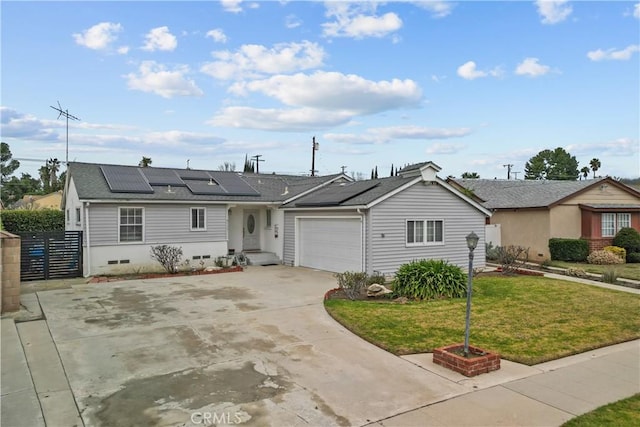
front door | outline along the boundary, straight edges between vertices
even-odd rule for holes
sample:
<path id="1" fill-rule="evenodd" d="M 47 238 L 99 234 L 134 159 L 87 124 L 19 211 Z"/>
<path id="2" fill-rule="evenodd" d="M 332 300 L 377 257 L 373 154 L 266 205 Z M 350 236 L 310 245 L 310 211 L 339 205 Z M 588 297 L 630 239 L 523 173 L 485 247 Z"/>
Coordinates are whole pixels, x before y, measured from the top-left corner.
<path id="1" fill-rule="evenodd" d="M 243 250 L 260 250 L 259 225 L 259 212 L 256 210 L 244 210 L 243 235 Z"/>

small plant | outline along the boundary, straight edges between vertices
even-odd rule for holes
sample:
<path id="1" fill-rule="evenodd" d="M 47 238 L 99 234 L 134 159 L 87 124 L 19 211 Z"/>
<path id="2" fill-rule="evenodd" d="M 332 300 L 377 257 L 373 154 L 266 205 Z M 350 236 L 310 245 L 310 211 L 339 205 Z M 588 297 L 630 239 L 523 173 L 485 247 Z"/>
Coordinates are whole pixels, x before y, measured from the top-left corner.
<path id="1" fill-rule="evenodd" d="M 151 258 L 157 260 L 162 266 L 166 271 L 172 274 L 177 273 L 179 264 L 183 254 L 182 248 L 173 246 L 164 245 L 151 246 Z"/>
<path id="2" fill-rule="evenodd" d="M 529 248 L 525 248 L 520 246 L 510 245 L 508 246 L 500 246 L 497 248 L 498 256 L 498 261 L 502 268 L 503 274 L 513 274 L 518 270 L 526 266 L 528 259 L 528 254 Z"/>
<path id="3" fill-rule="evenodd" d="M 565 274 L 569 276 L 582 278 L 587 277 L 587 273 L 583 269 L 570 267 L 572 268 L 568 268 L 565 272 Z"/>
<path id="4" fill-rule="evenodd" d="M 541 262 L 541 266 L 545 268 L 552 266 L 552 260 L 548 258 L 546 258 Z"/>
<path id="5" fill-rule="evenodd" d="M 485 248 L 486 260 L 493 261 L 497 261 L 498 259 L 498 247 L 494 247 L 492 243 L 493 242 L 488 242 L 486 243 L 485 244 Z"/>
<path id="6" fill-rule="evenodd" d="M 626 259 L 626 250 L 623 248 L 616 246 L 607 246 L 602 249 L 604 250 L 612 253 L 624 260 Z"/>
<path id="7" fill-rule="evenodd" d="M 625 260 L 612 253 L 608 251 L 603 250 L 599 250 L 591 253 L 587 258 L 587 260 L 590 264 L 605 265 L 624 264 Z"/>
<path id="8" fill-rule="evenodd" d="M 374 274 L 367 277 L 366 284 L 368 287 L 372 284 L 376 284 L 385 285 L 386 279 L 384 275 L 378 272 L 374 272 Z"/>
<path id="9" fill-rule="evenodd" d="M 603 282 L 611 284 L 615 284 L 617 280 L 618 276 L 618 273 L 616 269 L 608 269 L 604 272 L 603 272 L 601 277 Z"/>
<path id="10" fill-rule="evenodd" d="M 343 273 L 336 273 L 335 276 L 338 282 L 338 286 L 350 300 L 354 300 L 358 298 L 367 284 L 368 275 L 363 272 L 352 272 L 348 271 Z"/>
<path id="11" fill-rule="evenodd" d="M 214 262 L 215 266 L 218 267 L 223 268 L 224 266 L 224 257 L 220 256 L 216 258 Z"/>
<path id="12" fill-rule="evenodd" d="M 394 297 L 404 297 L 414 299 L 432 299 L 444 297 L 451 298 L 457 298 L 466 296 L 466 281 L 467 277 L 459 266 L 450 264 L 446 261 L 442 260 L 418 260 L 410 263 L 401 265 L 396 274 L 393 284 Z"/>

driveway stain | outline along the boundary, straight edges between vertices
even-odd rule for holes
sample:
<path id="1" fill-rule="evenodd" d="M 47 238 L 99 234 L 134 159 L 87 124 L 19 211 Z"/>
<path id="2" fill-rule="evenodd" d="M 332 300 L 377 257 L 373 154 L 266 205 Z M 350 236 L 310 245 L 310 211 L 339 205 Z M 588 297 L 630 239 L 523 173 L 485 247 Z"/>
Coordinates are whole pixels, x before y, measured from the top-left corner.
<path id="1" fill-rule="evenodd" d="M 164 412 L 178 408 L 185 412 L 186 421 L 194 411 L 228 402 L 238 405 L 270 399 L 289 390 L 294 385 L 279 376 L 272 376 L 256 371 L 252 362 L 247 361 L 243 365 L 224 369 L 213 367 L 190 369 L 167 374 L 131 380 L 125 383 L 122 389 L 103 399 L 91 397 L 84 400 L 84 407 L 97 407 L 96 413 L 89 415 L 93 424 L 115 427 L 142 426 L 151 426 L 159 424 L 162 420 Z"/>

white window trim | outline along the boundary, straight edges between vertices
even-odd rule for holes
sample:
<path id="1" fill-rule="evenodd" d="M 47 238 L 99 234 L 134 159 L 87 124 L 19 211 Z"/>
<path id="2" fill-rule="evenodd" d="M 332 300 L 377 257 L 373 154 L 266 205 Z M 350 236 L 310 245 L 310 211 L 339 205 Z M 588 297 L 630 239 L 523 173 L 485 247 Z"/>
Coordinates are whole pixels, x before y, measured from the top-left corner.
<path id="1" fill-rule="evenodd" d="M 405 247 L 409 247 L 436 246 L 445 246 L 445 220 L 441 218 L 406 218 L 405 221 L 405 236 L 404 234 Z M 419 222 L 423 222 L 423 241 L 410 243 L 407 241 L 408 235 L 408 221 Z M 427 221 L 438 221 L 442 223 L 442 241 L 427 242 Z"/>
<path id="2" fill-rule="evenodd" d="M 189 221 L 190 231 L 198 232 L 207 231 L 207 211 L 205 207 L 191 207 L 189 210 Z M 196 210 L 204 210 L 203 227 L 193 227 L 193 211 Z"/>
<path id="3" fill-rule="evenodd" d="M 70 208 L 67 208 L 66 211 L 66 224 L 69 225 L 70 225 L 71 219 Z"/>
<path id="4" fill-rule="evenodd" d="M 78 206 L 76 209 L 75 207 L 75 224 L 77 225 L 81 225 L 82 220 L 81 219 L 81 210 Z"/>
<path id="5" fill-rule="evenodd" d="M 619 225 L 620 224 L 619 217 L 621 215 L 625 215 L 629 220 L 629 226 L 631 226 L 631 214 L 627 212 L 603 212 L 601 215 L 600 227 L 601 229 L 601 237 L 606 238 L 610 237 L 614 237 L 618 233 L 621 228 Z M 604 231 L 603 222 L 606 215 L 613 215 L 613 234 L 605 234 Z"/>
<path id="6" fill-rule="evenodd" d="M 118 238 L 118 243 L 123 245 L 134 244 L 140 244 L 145 242 L 145 235 L 146 221 L 145 208 L 138 206 L 118 206 L 118 226 L 117 230 Z M 121 235 L 120 231 L 121 223 L 121 209 L 141 209 L 142 217 L 142 235 L 140 241 L 121 241 Z"/>
<path id="7" fill-rule="evenodd" d="M 265 229 L 271 229 L 272 227 L 273 217 L 273 213 L 271 209 L 269 208 L 266 209 L 265 220 Z"/>

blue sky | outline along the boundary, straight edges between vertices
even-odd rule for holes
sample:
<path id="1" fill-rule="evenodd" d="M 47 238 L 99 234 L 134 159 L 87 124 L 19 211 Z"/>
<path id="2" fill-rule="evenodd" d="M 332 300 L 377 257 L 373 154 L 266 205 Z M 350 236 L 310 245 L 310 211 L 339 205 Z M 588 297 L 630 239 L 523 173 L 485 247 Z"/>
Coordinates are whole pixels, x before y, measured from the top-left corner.
<path id="1" fill-rule="evenodd" d="M 16 159 L 65 158 L 65 123 L 50 106 L 58 104 L 82 120 L 69 123 L 69 160 L 136 165 L 143 155 L 152 158 L 153 166 L 187 167 L 216 170 L 223 162 L 234 162 L 240 171 L 246 155 L 262 155 L 261 171 L 302 174 L 311 171 L 312 136 L 321 144 L 316 154 L 316 168 L 321 175 L 345 171 L 367 177 L 376 165 L 380 176 L 388 176 L 390 167 L 430 160 L 442 166 L 442 177 L 476 171 L 483 178 L 506 178 L 506 163 L 522 178 L 525 162 L 542 149 L 563 147 L 578 159 L 580 168 L 596 156 L 603 164 L 597 174 L 634 178 L 640 176 L 640 3 L 620 1 L 400 2 L 242 1 L 203 2 L 2 2 L 1 134 Z M 36 173 L 41 163 L 24 159 L 18 172 Z"/>

